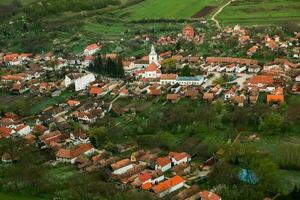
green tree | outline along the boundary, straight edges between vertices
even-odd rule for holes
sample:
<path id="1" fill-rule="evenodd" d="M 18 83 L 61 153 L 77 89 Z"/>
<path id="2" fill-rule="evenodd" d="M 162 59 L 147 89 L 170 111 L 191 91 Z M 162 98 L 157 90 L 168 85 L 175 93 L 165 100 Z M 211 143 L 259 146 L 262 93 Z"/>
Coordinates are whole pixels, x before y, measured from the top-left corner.
<path id="1" fill-rule="evenodd" d="M 191 70 L 189 66 L 187 65 L 185 65 L 181 70 L 181 76 L 191 76 Z"/>
<path id="2" fill-rule="evenodd" d="M 260 130 L 261 130 L 266 133 L 271 134 L 273 134 L 280 133 L 282 129 L 283 125 L 283 118 L 280 114 L 272 112 L 271 112 L 264 116 L 260 123 Z"/>

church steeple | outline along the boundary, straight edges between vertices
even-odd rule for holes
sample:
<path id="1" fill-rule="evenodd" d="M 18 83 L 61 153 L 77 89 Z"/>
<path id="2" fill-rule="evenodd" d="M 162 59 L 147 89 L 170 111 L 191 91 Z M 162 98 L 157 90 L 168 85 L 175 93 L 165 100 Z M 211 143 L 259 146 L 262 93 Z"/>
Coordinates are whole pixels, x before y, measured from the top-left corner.
<path id="1" fill-rule="evenodd" d="M 154 62 L 157 66 L 159 63 L 158 54 L 156 53 L 154 45 L 152 45 L 150 54 L 149 55 L 149 64 L 153 63 Z"/>

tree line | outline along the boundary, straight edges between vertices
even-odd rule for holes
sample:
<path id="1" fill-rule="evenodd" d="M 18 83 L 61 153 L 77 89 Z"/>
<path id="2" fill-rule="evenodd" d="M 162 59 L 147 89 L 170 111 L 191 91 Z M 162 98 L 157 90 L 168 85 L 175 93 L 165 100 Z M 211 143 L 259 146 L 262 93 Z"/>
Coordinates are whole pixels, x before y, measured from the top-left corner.
<path id="1" fill-rule="evenodd" d="M 110 57 L 106 58 L 103 55 L 99 54 L 95 57 L 94 62 L 90 64 L 89 69 L 92 71 L 97 73 L 101 75 L 115 78 L 119 78 L 124 77 L 124 71 L 122 61 L 123 60 L 119 57 L 116 59 L 111 59 Z"/>

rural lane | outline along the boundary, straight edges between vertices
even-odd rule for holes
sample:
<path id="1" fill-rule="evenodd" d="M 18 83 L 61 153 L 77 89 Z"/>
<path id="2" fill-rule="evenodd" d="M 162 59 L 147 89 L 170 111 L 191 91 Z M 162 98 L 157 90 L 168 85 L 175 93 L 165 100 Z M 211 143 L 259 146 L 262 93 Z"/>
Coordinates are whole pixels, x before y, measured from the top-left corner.
<path id="1" fill-rule="evenodd" d="M 211 18 L 211 20 L 215 22 L 219 30 L 220 28 L 221 30 L 221 27 L 218 20 L 215 18 L 220 12 L 222 12 L 223 9 L 227 6 L 233 2 L 235 1 L 233 0 L 232 0 L 228 2 L 227 3 L 217 10 L 217 12 L 215 12 Z"/>

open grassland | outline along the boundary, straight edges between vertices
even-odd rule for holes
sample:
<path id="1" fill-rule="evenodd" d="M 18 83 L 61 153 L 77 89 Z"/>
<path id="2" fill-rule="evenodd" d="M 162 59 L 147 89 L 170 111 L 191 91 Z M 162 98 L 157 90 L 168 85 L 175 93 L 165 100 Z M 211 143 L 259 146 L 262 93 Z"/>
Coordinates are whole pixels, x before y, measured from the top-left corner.
<path id="1" fill-rule="evenodd" d="M 236 24 L 251 25 L 262 25 L 275 24 L 282 23 L 288 21 L 292 21 L 300 24 L 300 0 L 237 0 L 228 6 L 224 8 L 224 9 L 216 18 L 224 25 L 232 25 Z"/>
<path id="2" fill-rule="evenodd" d="M 124 9 L 120 12 L 124 12 L 128 14 L 128 19 L 132 20 L 147 19 L 170 18 L 187 18 L 191 17 L 195 14 L 200 11 L 205 7 L 211 5 L 219 5 L 224 0 L 184 0 L 186 1 L 180 0 L 163 0 L 165 1 L 157 0 L 146 0 L 146 1 Z"/>
<path id="3" fill-rule="evenodd" d="M 29 196 L 21 194 L 15 193 L 11 193 L 0 191 L 0 199 L 3 200 L 47 200 L 45 199 L 39 198 L 37 197 Z"/>
<path id="4" fill-rule="evenodd" d="M 35 1 L 36 0 L 20 0 L 19 2 L 23 5 L 27 5 Z M 13 0 L 0 0 L 0 5 L 6 5 L 13 2 Z"/>

